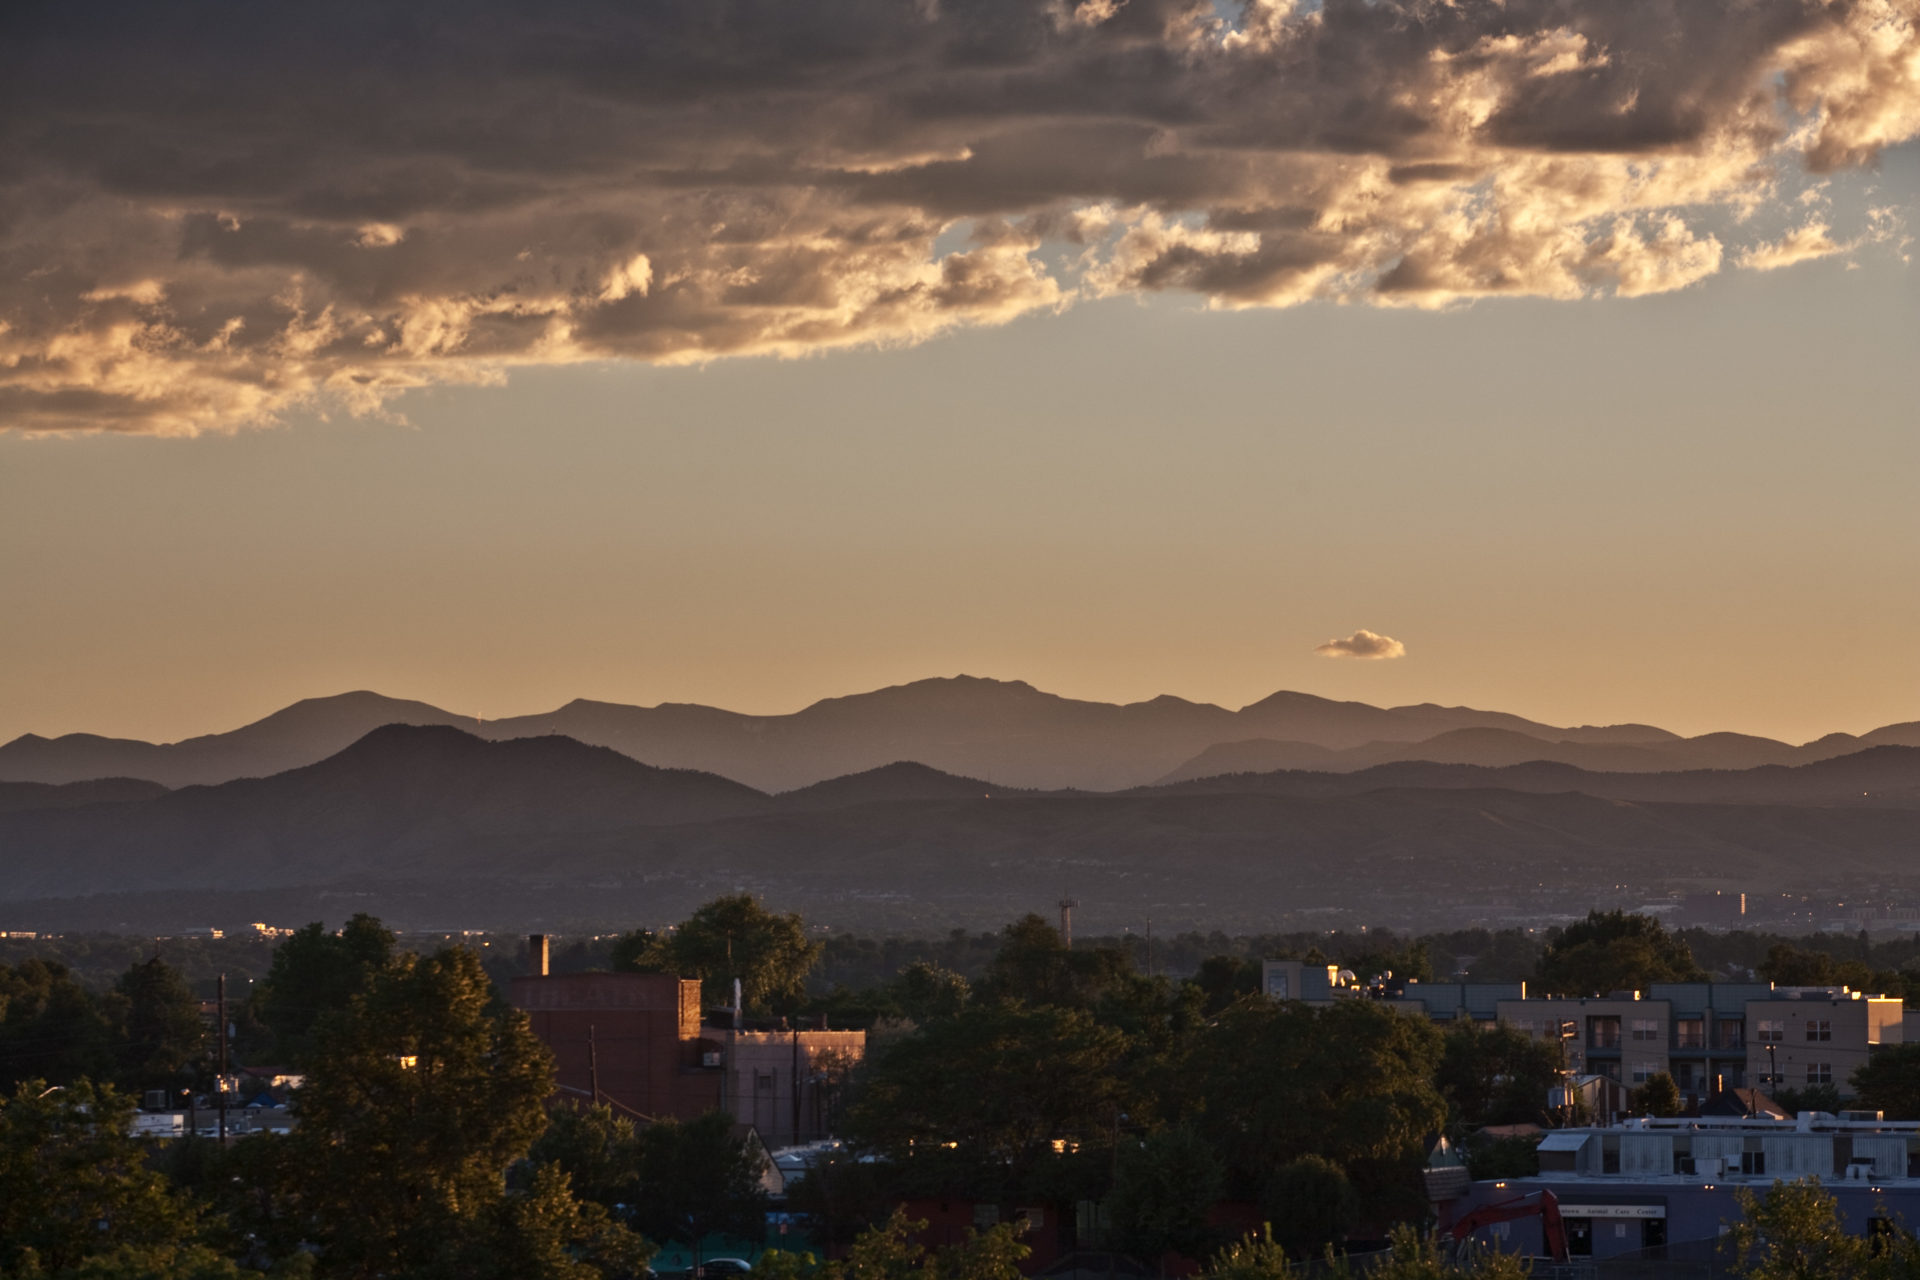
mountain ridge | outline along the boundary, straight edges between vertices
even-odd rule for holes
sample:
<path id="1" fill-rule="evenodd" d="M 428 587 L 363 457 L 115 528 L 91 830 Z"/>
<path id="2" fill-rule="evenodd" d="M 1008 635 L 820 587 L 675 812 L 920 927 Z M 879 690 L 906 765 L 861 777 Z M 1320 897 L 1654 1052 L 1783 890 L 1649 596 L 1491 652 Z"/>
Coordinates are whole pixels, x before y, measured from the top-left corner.
<path id="1" fill-rule="evenodd" d="M 618 751 L 643 763 L 719 774 L 765 792 L 784 792 L 905 760 L 1003 787 L 1112 791 L 1218 773 L 1278 768 L 1360 768 L 1394 759 L 1440 754 L 1487 764 L 1512 763 L 1515 739 L 1486 738 L 1486 752 L 1474 757 L 1453 734 L 1513 734 L 1539 743 L 1537 757 L 1628 770 L 1800 762 L 1884 742 L 1920 746 L 1920 722 L 1887 725 L 1863 735 L 1832 734 L 1800 747 L 1748 735 L 1710 734 L 1690 739 L 1647 725 L 1555 727 L 1509 713 L 1426 702 L 1386 708 L 1283 689 L 1235 710 L 1166 694 L 1131 703 L 1103 703 L 1047 693 L 1026 682 L 964 676 L 933 678 L 817 700 L 797 712 L 762 717 L 694 703 L 663 703 L 648 707 L 577 697 L 550 711 L 485 721 L 365 690 L 301 700 L 235 730 L 160 744 L 75 733 L 52 738 L 28 733 L 0 746 L 0 781 L 63 783 L 113 776 L 141 778 L 173 788 L 270 775 L 324 759 L 384 723 L 410 723 L 459 728 L 493 740 L 559 735 Z"/>

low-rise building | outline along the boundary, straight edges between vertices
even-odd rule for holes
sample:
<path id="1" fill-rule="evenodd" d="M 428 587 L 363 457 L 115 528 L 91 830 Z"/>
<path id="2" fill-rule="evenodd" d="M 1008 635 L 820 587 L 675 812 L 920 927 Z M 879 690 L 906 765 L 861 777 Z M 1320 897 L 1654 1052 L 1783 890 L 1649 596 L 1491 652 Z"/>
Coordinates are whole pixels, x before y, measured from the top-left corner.
<path id="1" fill-rule="evenodd" d="M 1598 1258 L 1691 1244 L 1709 1247 L 1742 1213 L 1736 1198 L 1741 1189 L 1763 1197 L 1776 1179 L 1818 1178 L 1836 1198 L 1847 1230 L 1864 1235 L 1876 1217 L 1920 1221 L 1920 1121 L 1886 1122 L 1875 1113 L 1806 1113 L 1790 1120 L 1756 1118 L 1642 1119 L 1611 1127 L 1562 1129 L 1546 1133 L 1539 1148 L 1539 1176 L 1474 1182 L 1460 1198 L 1443 1206 L 1443 1223 L 1456 1222 L 1475 1209 L 1549 1191 L 1555 1196 L 1573 1256 Z M 1545 1251 L 1538 1218 L 1521 1218 L 1477 1232 L 1485 1243 L 1538 1256 Z"/>

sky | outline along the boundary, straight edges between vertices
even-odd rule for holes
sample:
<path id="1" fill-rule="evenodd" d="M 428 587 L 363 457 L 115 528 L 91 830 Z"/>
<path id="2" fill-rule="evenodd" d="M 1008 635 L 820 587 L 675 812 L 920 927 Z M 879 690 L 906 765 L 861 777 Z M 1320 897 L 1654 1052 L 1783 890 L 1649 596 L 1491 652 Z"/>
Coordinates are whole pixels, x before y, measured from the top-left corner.
<path id="1" fill-rule="evenodd" d="M 705 702 L 763 714 L 926 675 L 987 674 L 1103 701 L 1173 694 L 1237 707 L 1283 687 L 1374 703 L 1463 702 L 1567 724 L 1630 721 L 1801 739 L 1920 717 L 1920 520 L 1912 353 L 1919 351 L 1920 43 L 1912 0 L 1218 6 L 1180 1 L 702 4 L 645 7 L 361 6 L 92 10 L 26 5 L 0 19 L 0 723 L 0 737 L 79 730 L 166 740 L 235 726 L 300 697 L 366 687 L 492 717 L 579 698 Z"/>

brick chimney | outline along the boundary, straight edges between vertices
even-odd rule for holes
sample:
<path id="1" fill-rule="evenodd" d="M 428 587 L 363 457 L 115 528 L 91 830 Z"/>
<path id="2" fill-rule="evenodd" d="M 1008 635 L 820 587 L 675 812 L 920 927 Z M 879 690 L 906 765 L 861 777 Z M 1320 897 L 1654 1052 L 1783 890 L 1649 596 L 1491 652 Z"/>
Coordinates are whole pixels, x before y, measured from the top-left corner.
<path id="1" fill-rule="evenodd" d="M 549 975 L 549 944 L 547 934 L 531 934 L 528 939 L 529 972 L 534 976 L 545 977 Z"/>

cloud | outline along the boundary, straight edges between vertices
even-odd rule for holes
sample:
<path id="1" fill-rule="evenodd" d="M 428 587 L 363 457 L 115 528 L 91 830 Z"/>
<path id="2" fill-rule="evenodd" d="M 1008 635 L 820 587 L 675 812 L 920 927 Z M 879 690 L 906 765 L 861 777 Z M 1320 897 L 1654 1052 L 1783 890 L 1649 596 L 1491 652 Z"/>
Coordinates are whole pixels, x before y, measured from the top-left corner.
<path id="1" fill-rule="evenodd" d="M 1403 657 L 1407 651 L 1404 644 L 1398 640 L 1361 628 L 1348 637 L 1332 639 L 1314 648 L 1317 654 L 1333 658 L 1392 659 Z"/>
<path id="2" fill-rule="evenodd" d="M 996 0 L 586 1 L 557 7 L 512 0 L 424 0 L 401 9 L 366 3 L 119 5 L 108 23 L 90 9 L 30 2 L 0 9 L 0 426 L 185 433 L 267 422 L 296 409 L 379 414 L 410 387 L 500 379 L 517 366 L 617 359 L 672 363 L 916 341 L 1101 295 L 1182 290 L 1228 308 L 1330 301 L 1440 309 L 1484 298 L 1634 296 L 1686 288 L 1728 265 L 1777 266 L 1828 244 L 1884 243 L 1904 254 L 1905 235 L 1840 232 L 1823 202 L 1819 237 L 1768 242 L 1744 230 L 1762 207 L 1798 208 L 1799 176 L 1852 170 L 1920 133 L 1920 0 L 1321 0 Z"/>

